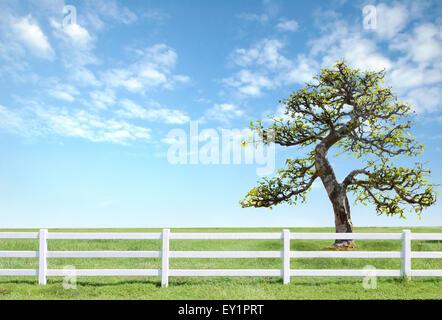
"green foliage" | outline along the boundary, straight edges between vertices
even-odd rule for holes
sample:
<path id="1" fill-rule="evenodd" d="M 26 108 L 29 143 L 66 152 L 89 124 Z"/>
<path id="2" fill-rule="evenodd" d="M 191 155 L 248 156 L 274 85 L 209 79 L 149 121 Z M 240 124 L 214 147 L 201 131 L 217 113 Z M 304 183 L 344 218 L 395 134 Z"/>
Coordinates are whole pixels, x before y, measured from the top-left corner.
<path id="1" fill-rule="evenodd" d="M 324 158 L 329 149 L 335 148 L 337 156 L 344 154 L 363 161 L 363 169 L 354 170 L 340 183 L 336 182 L 333 187 L 341 187 L 356 194 L 356 199 L 364 204 L 373 203 L 376 207 L 378 214 L 399 214 L 403 217 L 407 206 L 420 215 L 423 209 L 435 203 L 437 185 L 429 183 L 427 178 L 431 172 L 418 163 L 413 169 L 394 166 L 393 160 L 400 157 L 412 157 L 422 154 L 424 145 L 416 141 L 409 131 L 413 125 L 413 112 L 409 104 L 399 101 L 389 86 L 384 86 L 385 71 L 363 71 L 349 68 L 345 61 L 338 61 L 334 67 L 322 69 L 318 75 L 313 78 L 313 83 L 309 83 L 282 101 L 285 107 L 285 118 L 273 118 L 273 124 L 265 128 L 260 120 L 249 125 L 262 139 L 254 143 L 274 143 L 288 147 L 296 146 L 309 149 L 307 158 L 286 161 L 287 169 L 280 169 L 276 178 L 266 178 L 258 182 L 258 186 L 252 189 L 240 203 L 244 207 L 271 207 L 281 202 L 294 203 L 299 200 L 305 201 L 305 197 L 314 180 L 318 177 L 322 179 L 321 173 L 323 162 L 318 161 L 318 146 L 325 150 Z M 360 179 L 361 175 L 367 179 Z"/>
<path id="2" fill-rule="evenodd" d="M 414 168 L 398 167 L 390 166 L 390 162 L 386 161 L 379 165 L 375 165 L 370 168 L 367 178 L 358 180 L 349 185 L 348 190 L 356 193 L 356 202 L 366 203 L 368 202 L 374 204 L 379 214 L 384 213 L 388 215 L 399 214 L 405 219 L 403 205 L 408 205 L 409 211 L 415 211 L 420 216 L 423 209 L 433 204 L 436 200 L 436 194 L 434 191 L 435 184 L 429 184 L 427 179 L 432 176 L 430 170 L 423 168 L 422 164 L 416 163 Z"/>
<path id="3" fill-rule="evenodd" d="M 298 200 L 305 201 L 305 197 L 314 180 L 316 177 L 314 166 L 313 154 L 304 159 L 287 159 L 286 161 L 287 169 L 280 169 L 276 178 L 269 179 L 265 178 L 261 181 L 258 182 L 258 186 L 250 190 L 245 199 L 242 203 L 243 207 L 250 206 L 268 207 L 271 209 L 273 205 L 275 205 L 283 201 L 293 204 L 297 202 Z M 293 187 L 293 183 L 296 183 L 298 188 L 296 191 Z"/>

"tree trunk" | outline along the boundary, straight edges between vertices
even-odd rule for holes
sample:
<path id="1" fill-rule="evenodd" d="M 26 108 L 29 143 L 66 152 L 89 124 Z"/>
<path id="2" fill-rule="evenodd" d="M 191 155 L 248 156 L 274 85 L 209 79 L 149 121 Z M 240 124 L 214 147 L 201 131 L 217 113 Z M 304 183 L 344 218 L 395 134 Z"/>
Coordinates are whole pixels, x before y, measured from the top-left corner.
<path id="1" fill-rule="evenodd" d="M 353 233 L 353 226 L 351 218 L 349 202 L 347 197 L 346 192 L 342 186 L 339 186 L 335 192 L 331 193 L 330 199 L 332 203 L 335 217 L 335 227 L 336 233 Z M 353 239 L 336 239 L 332 247 L 353 246 Z"/>
<path id="2" fill-rule="evenodd" d="M 345 188 L 337 180 L 333 169 L 327 158 L 327 152 L 331 145 L 333 145 L 336 141 L 336 136 L 327 136 L 315 149 L 315 168 L 326 190 L 333 207 L 335 219 L 335 228 L 337 233 L 353 233 L 353 226 L 350 213 L 350 208 Z M 353 246 L 353 241 L 350 237 L 349 239 L 335 240 L 333 247 Z"/>

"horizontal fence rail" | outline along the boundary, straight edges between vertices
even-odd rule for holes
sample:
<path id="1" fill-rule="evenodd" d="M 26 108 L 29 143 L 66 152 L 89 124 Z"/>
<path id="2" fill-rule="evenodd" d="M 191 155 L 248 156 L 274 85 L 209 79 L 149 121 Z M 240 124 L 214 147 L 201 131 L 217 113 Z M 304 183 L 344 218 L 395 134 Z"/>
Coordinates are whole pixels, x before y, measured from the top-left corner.
<path id="1" fill-rule="evenodd" d="M 39 258 L 39 269 L 0 269 L 0 276 L 38 276 L 39 284 L 46 284 L 47 276 L 66 276 L 74 274 L 78 276 L 161 276 L 162 287 L 167 287 L 169 276 L 269 276 L 282 277 L 284 285 L 289 283 L 292 276 L 349 276 L 353 277 L 366 276 L 388 276 L 393 277 L 402 276 L 408 279 L 421 276 L 442 276 L 442 270 L 411 270 L 411 258 L 442 258 L 442 251 L 411 252 L 411 240 L 442 240 L 442 233 L 411 233 L 408 229 L 400 233 L 352 233 L 351 235 L 343 233 L 291 233 L 286 229 L 279 233 L 171 233 L 168 228 L 159 233 L 72 233 L 50 232 L 43 228 L 39 232 L 0 232 L 0 239 L 39 239 L 39 251 L 0 251 L 0 258 Z M 400 240 L 402 244 L 402 251 L 294 251 L 290 249 L 290 240 L 301 240 L 337 239 L 390 240 Z M 48 241 L 53 239 L 84 240 L 162 240 L 162 250 L 154 251 L 48 251 Z M 295 258 L 400 258 L 402 262 L 401 270 L 305 269 L 290 269 L 290 261 Z M 161 269 L 48 269 L 46 261 L 50 258 L 161 258 Z M 169 258 L 282 258 L 282 269 L 169 269 Z M 264 240 L 282 240 L 282 250 L 278 251 L 170 251 L 170 240 L 245 240 L 243 239 Z"/>

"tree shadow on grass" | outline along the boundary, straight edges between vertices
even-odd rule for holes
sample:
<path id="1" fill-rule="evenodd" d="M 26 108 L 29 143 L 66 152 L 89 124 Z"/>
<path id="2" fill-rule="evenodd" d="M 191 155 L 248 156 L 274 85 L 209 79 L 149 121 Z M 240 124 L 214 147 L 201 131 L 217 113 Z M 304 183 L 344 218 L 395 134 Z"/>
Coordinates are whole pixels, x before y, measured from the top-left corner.
<path id="1" fill-rule="evenodd" d="M 78 286 L 85 287 L 98 287 L 126 285 L 147 284 L 156 286 L 161 288 L 161 280 L 155 280 L 151 279 L 147 280 L 139 279 L 123 279 L 119 281 L 112 281 L 94 282 L 86 280 L 79 278 L 76 282 Z M 3 285 L 10 284 L 21 285 L 25 284 L 32 285 L 39 285 L 38 280 L 26 279 L 0 279 L 0 288 L 2 284 Z M 47 281 L 47 285 L 62 284 L 63 282 L 62 278 L 56 279 L 58 278 L 49 278 Z"/>
<path id="2" fill-rule="evenodd" d="M 282 280 L 279 278 L 271 278 L 263 279 L 257 278 L 253 279 L 225 277 L 207 277 L 202 278 L 198 277 L 171 277 L 169 280 L 169 287 L 198 286 L 205 285 L 209 285 L 213 286 L 218 285 L 222 286 L 235 285 L 257 285 L 267 284 L 282 284 Z M 107 281 L 99 282 L 83 281 L 79 278 L 77 281 L 77 286 L 84 287 L 109 287 L 123 285 L 148 285 L 161 288 L 161 279 L 123 279 L 116 281 L 109 282 Z M 48 283 L 54 283 L 62 281 L 53 279 L 48 281 Z"/>
<path id="3" fill-rule="evenodd" d="M 28 279 L 0 279 L 0 286 L 3 284 L 29 284 L 31 285 L 38 284 L 38 280 Z"/>
<path id="4" fill-rule="evenodd" d="M 83 281 L 80 279 L 81 280 L 77 280 L 77 286 L 82 287 L 108 287 L 126 285 L 147 285 L 157 287 L 161 287 L 161 281 L 159 280 L 152 280 L 132 279 L 134 280 L 128 279 L 110 282 L 95 282 Z"/>
<path id="5" fill-rule="evenodd" d="M 352 285 L 358 284 L 363 282 L 364 277 L 351 277 L 347 278 L 337 277 L 319 277 L 299 278 L 294 280 L 292 276 L 291 284 L 296 286 L 313 287 L 319 285 Z M 399 277 L 385 277 L 379 278 L 378 276 L 377 280 L 380 284 L 385 284 L 404 285 L 416 283 L 428 283 L 437 282 L 441 280 L 434 277 L 415 278 L 408 282 L 405 278 Z"/>
<path id="6" fill-rule="evenodd" d="M 227 286 L 232 285 L 239 286 L 248 285 L 246 286 L 254 285 L 258 286 L 261 285 L 282 284 L 282 279 L 278 277 L 229 277 L 174 277 L 169 280 L 169 286 L 194 286 L 207 285 L 216 286 L 218 285 L 223 286 Z"/>
<path id="7" fill-rule="evenodd" d="M 222 286 L 237 285 L 243 285 L 247 286 L 256 285 L 270 285 L 279 284 L 283 287 L 282 279 L 277 277 L 261 277 L 257 278 L 241 277 L 210 277 L 206 278 L 192 277 L 173 277 L 169 279 L 169 287 L 197 286 L 204 285 L 218 285 Z M 311 287 L 315 287 L 319 285 L 348 285 L 362 283 L 363 277 L 353 277 L 349 278 L 335 277 L 304 277 L 300 278 L 296 277 L 292 277 L 289 285 L 296 286 Z M 77 286 L 82 287 L 111 287 L 125 285 L 146 285 L 161 288 L 161 279 L 123 279 L 115 281 L 102 281 L 97 280 L 93 281 L 84 280 L 80 277 L 77 281 Z M 383 277 L 377 281 L 386 284 L 404 285 L 408 283 L 412 284 L 413 282 L 426 283 L 439 282 L 440 279 L 432 277 L 415 278 L 409 282 L 400 277 Z M 31 279 L 0 279 L 0 286 L 5 284 L 26 285 L 38 285 L 38 281 Z M 48 278 L 48 285 L 61 284 L 64 280 L 53 278 Z"/>

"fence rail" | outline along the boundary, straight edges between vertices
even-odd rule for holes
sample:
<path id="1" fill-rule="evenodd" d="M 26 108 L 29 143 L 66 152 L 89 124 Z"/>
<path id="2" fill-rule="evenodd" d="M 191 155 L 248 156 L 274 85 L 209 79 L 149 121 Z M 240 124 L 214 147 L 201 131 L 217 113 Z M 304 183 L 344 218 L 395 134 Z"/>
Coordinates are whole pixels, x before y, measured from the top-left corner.
<path id="1" fill-rule="evenodd" d="M 39 284 L 46 284 L 47 276 L 63 276 L 75 274 L 77 276 L 161 276 L 162 287 L 167 287 L 169 276 L 271 276 L 282 277 L 284 285 L 289 283 L 292 276 L 365 276 L 369 275 L 382 276 L 402 276 L 409 279 L 413 276 L 442 276 L 442 270 L 411 270 L 411 258 L 442 258 L 442 251 L 411 252 L 411 240 L 442 240 L 442 233 L 412 233 L 408 230 L 404 230 L 400 233 L 354 233 L 350 234 L 328 233 L 291 233 L 286 229 L 279 233 L 171 233 L 168 228 L 159 233 L 71 233 L 49 232 L 44 228 L 37 232 L 0 232 L 0 239 L 39 239 L 39 251 L 0 251 L 0 258 L 39 258 L 39 269 L 0 269 L 0 276 L 38 276 Z M 158 251 L 48 251 L 48 240 L 67 239 L 75 240 L 82 239 L 125 240 L 129 239 L 156 240 L 162 240 L 162 249 Z M 291 240 L 308 239 L 350 239 L 380 240 L 402 240 L 402 251 L 291 251 L 290 246 Z M 290 269 L 290 261 L 294 258 L 400 258 L 402 262 L 401 270 L 305 269 Z M 59 269 L 48 269 L 46 261 L 50 258 L 161 258 L 161 269 L 77 269 L 73 270 Z M 170 240 L 191 240 L 240 240 L 247 239 L 266 240 L 271 239 L 282 240 L 282 251 L 171 251 L 169 247 Z M 169 269 L 169 258 L 282 258 L 282 269 L 209 269 L 191 270 L 183 269 Z"/>

